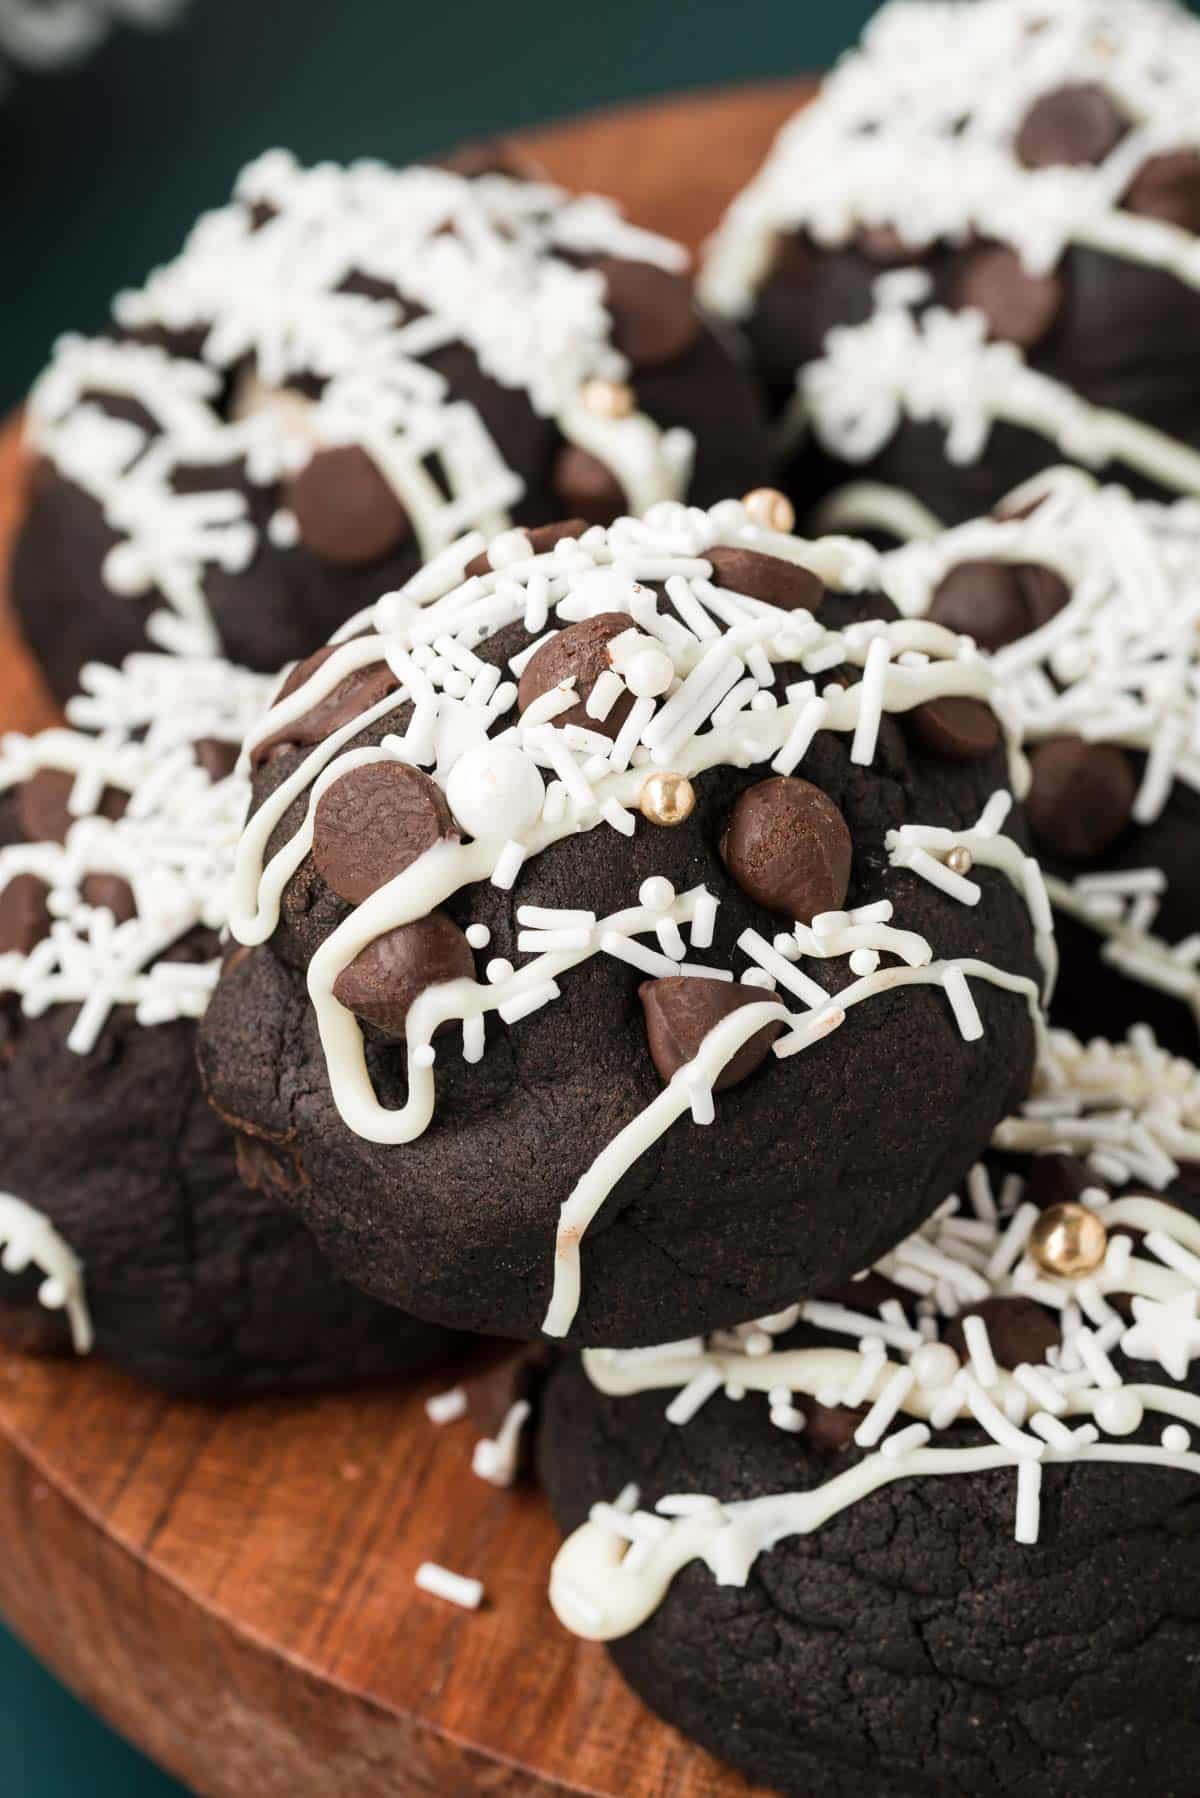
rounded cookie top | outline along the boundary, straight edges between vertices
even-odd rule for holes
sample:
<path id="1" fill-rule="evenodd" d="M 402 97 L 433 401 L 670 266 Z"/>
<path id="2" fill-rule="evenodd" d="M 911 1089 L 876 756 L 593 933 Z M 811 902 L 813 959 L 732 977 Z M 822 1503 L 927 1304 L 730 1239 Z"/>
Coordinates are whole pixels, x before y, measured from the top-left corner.
<path id="1" fill-rule="evenodd" d="M 622 1671 L 659 1711 L 756 1778 L 795 1790 L 824 1755 L 823 1790 L 861 1790 L 865 1769 L 879 1768 L 889 1790 L 952 1789 L 955 1775 L 990 1793 L 1036 1773 L 1040 1790 L 1136 1790 L 1152 1740 L 1160 1773 L 1174 1775 L 1196 1728 L 1176 1670 L 1193 1648 L 1200 1569 L 1186 1521 L 1198 1490 L 1200 1229 L 1195 1164 L 1200 1154 L 1200 1074 L 1141 1034 L 1120 1046 L 1053 1035 L 1028 1104 L 997 1129 L 992 1150 L 924 1228 L 839 1291 L 716 1335 L 631 1353 L 591 1350 L 553 1376 L 541 1423 L 539 1466 L 567 1538 L 551 1572 L 551 1602 L 568 1629 L 614 1643 Z M 1133 1731 L 1128 1706 L 1094 1703 L 1095 1683 L 1108 1677 L 1145 1707 Z M 961 1714 L 973 1720 L 967 1737 L 937 1720 Z M 1071 1695 L 1081 1683 L 1093 1696 L 1077 1718 Z"/>
<path id="2" fill-rule="evenodd" d="M 304 168 L 278 150 L 244 169 L 231 204 L 200 219 L 181 254 L 114 302 L 114 330 L 97 338 L 63 337 L 30 400 L 30 440 L 44 461 L 15 592 L 36 632 L 35 599 L 56 547 L 45 538 L 65 485 L 103 516 L 74 514 L 79 583 L 98 577 L 109 596 L 146 602 L 137 615 L 154 645 L 183 653 L 226 653 L 268 668 L 329 633 L 374 589 L 403 577 L 474 524 L 494 533 L 514 517 L 576 510 L 601 519 L 687 494 L 694 472 L 716 498 L 695 441 L 708 385 L 734 408 L 752 475 L 762 461 L 754 436 L 749 380 L 718 347 L 693 304 L 684 250 L 626 223 L 610 202 L 494 171 L 471 178 L 448 167 L 389 168 L 374 162 Z"/>
<path id="3" fill-rule="evenodd" d="M 220 1108 L 295 1146 L 306 1172 L 305 1211 L 339 1266 L 384 1296 L 482 1328 L 637 1343 L 674 1304 L 687 1328 L 734 1320 L 742 1290 L 783 1296 L 782 1258 L 801 1284 L 843 1276 L 937 1202 L 935 1168 L 967 1165 L 1028 1074 L 1040 980 L 1053 958 L 1040 876 L 1022 847 L 986 660 L 945 628 L 900 620 L 875 588 L 875 552 L 844 540 L 807 544 L 760 524 L 779 496 L 755 494 L 704 513 L 665 505 L 640 521 L 465 544 L 352 625 L 340 643 L 293 672 L 247 749 L 256 768 L 254 809 L 240 849 L 231 928 L 244 945 L 270 944 L 274 971 L 241 972 L 247 1030 L 231 993 L 206 1029 L 205 1072 Z M 305 1012 L 295 1086 L 253 1044 L 294 1020 Z M 368 1214 L 384 1221 L 369 1250 L 361 1230 Z"/>
<path id="4" fill-rule="evenodd" d="M 195 1025 L 216 982 L 234 848 L 246 808 L 248 784 L 235 770 L 242 735 L 267 701 L 267 682 L 221 661 L 144 655 L 118 670 L 94 666 L 69 710 L 70 726 L 4 739 L 0 751 L 0 1141 L 6 1190 L 0 1196 L 0 1336 L 36 1350 L 95 1349 L 120 1366 L 176 1391 L 245 1391 L 395 1372 L 445 1353 L 446 1334 L 376 1305 L 333 1278 L 309 1234 L 271 1190 L 290 1176 L 285 1162 L 248 1140 L 238 1146 L 204 1100 L 195 1066 Z"/>
<path id="5" fill-rule="evenodd" d="M 934 618 L 974 634 L 995 656 L 998 708 L 1024 744 L 1032 772 L 1026 812 L 1056 908 L 1069 925 L 1064 941 L 1063 1003 L 1086 1003 L 1091 979 L 1071 980 L 1076 930 L 1098 943 L 1104 966 L 1130 982 L 1123 1018 L 1114 978 L 1103 985 L 1108 1020 L 1089 1007 L 1078 1028 L 1122 1024 L 1153 994 L 1175 1009 L 1170 1041 L 1192 1051 L 1200 1014 L 1200 947 L 1194 937 L 1200 890 L 1200 582 L 1200 512 L 1193 500 L 1164 504 L 1136 500 L 1124 489 L 1100 486 L 1080 471 L 1058 468 L 1036 479 L 1006 499 L 998 514 L 895 551 L 883 560 L 883 583 L 905 615 Z"/>
<path id="6" fill-rule="evenodd" d="M 962 8 L 897 0 L 872 18 L 857 49 L 839 63 L 814 102 L 785 127 L 764 167 L 734 203 L 710 246 L 701 289 L 712 308 L 746 320 L 777 404 L 791 406 L 836 463 L 874 466 L 874 477 L 909 490 L 950 524 L 987 507 L 1006 487 L 1062 455 L 1092 467 L 1121 464 L 1156 489 L 1200 491 L 1196 400 L 1182 371 L 1188 363 L 1200 269 L 1200 136 L 1193 96 L 1200 73 L 1200 26 L 1184 9 L 1150 0 L 987 0 Z M 873 492 L 848 494 L 849 516 L 888 529 L 901 513 Z"/>

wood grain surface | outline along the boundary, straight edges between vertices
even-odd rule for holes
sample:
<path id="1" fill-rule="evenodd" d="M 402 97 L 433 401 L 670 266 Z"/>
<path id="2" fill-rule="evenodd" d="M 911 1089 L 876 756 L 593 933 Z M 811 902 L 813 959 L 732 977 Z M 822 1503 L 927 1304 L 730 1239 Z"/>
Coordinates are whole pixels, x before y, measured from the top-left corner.
<path id="1" fill-rule="evenodd" d="M 0 1356 L 0 1610 L 31 1647 L 117 1728 L 204 1798 L 408 1798 L 408 1794 L 510 1794 L 514 1798 L 731 1798 L 752 1789 L 654 1719 L 628 1694 L 600 1648 L 576 1642 L 557 1626 L 544 1595 L 556 1534 L 540 1496 L 528 1489 L 500 1493 L 470 1474 L 471 1426 L 465 1421 L 437 1430 L 426 1419 L 423 1399 L 457 1373 L 403 1388 L 219 1407 L 167 1400 L 95 1364 L 41 1363 Z M 556 180 L 617 195 L 636 220 L 697 245 L 762 158 L 774 132 L 807 91 L 801 83 L 685 97 L 588 119 L 523 139 Z M 54 711 L 0 596 L 0 726 L 28 730 L 51 720 Z M 415 1589 L 414 1570 L 426 1558 L 483 1579 L 488 1600 L 469 1614 Z M 25 472 L 15 423 L 0 436 L 0 567 L 20 512 Z"/>

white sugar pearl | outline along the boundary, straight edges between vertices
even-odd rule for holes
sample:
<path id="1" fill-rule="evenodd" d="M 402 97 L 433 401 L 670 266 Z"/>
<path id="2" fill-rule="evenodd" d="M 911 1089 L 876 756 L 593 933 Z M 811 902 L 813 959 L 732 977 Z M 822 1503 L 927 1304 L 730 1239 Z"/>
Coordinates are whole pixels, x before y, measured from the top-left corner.
<path id="1" fill-rule="evenodd" d="M 413 1052 L 412 1058 L 414 1066 L 423 1069 L 431 1068 L 434 1064 L 436 1059 L 436 1052 L 432 1045 L 419 1045 Z"/>
<path id="2" fill-rule="evenodd" d="M 629 662 L 623 671 L 623 677 L 630 691 L 637 697 L 657 697 L 666 692 L 674 677 L 674 665 L 671 658 L 665 651 L 655 648 L 650 648 L 638 652 Z"/>
<path id="3" fill-rule="evenodd" d="M 502 957 L 497 957 L 489 961 L 485 971 L 488 982 L 494 985 L 500 984 L 512 977 L 514 970 L 512 962 Z"/>
<path id="4" fill-rule="evenodd" d="M 453 766 L 446 782 L 446 797 L 457 821 L 469 835 L 488 841 L 507 841 L 519 838 L 531 828 L 541 814 L 545 790 L 541 774 L 531 758 L 513 743 L 496 744 L 484 743 L 466 751 Z"/>
<path id="5" fill-rule="evenodd" d="M 487 926 L 480 923 L 473 923 L 467 927 L 465 934 L 470 947 L 476 950 L 480 950 L 486 947 L 490 941 L 490 930 Z"/>
<path id="6" fill-rule="evenodd" d="M 1190 1435 L 1185 1427 L 1175 1422 L 1167 1426 L 1162 1433 L 1161 1440 L 1163 1448 L 1172 1453 L 1184 1453 L 1190 1448 Z"/>
<path id="7" fill-rule="evenodd" d="M 671 882 L 664 877 L 657 876 L 649 878 L 643 882 L 639 890 L 639 902 L 647 908 L 658 911 L 666 910 L 674 901 L 675 891 Z"/>
<path id="8" fill-rule="evenodd" d="M 949 1386 L 960 1370 L 960 1360 L 954 1349 L 945 1343 L 928 1343 L 914 1352 L 909 1364 L 920 1388 L 936 1390 Z"/>
<path id="9" fill-rule="evenodd" d="M 1141 1401 L 1132 1390 L 1119 1389 L 1100 1391 L 1094 1400 L 1093 1413 L 1095 1423 L 1106 1434 L 1121 1436 L 1132 1434 L 1140 1427 L 1144 1417 L 1144 1408 Z"/>

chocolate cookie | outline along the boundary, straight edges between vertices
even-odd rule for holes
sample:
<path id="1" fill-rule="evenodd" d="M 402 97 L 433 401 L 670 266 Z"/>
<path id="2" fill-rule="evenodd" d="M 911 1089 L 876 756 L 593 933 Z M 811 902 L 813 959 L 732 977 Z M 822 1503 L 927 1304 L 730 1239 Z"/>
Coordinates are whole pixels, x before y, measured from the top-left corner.
<path id="1" fill-rule="evenodd" d="M 807 507 L 833 489 L 823 528 L 907 533 L 918 520 L 955 524 L 988 510 L 1013 486 L 1064 458 L 1107 471 L 1147 494 L 1200 493 L 1200 254 L 1200 156 L 1189 121 L 1200 24 L 1184 10 L 1139 3 L 1090 5 L 1085 21 L 1071 0 L 988 0 L 949 12 L 896 0 L 873 16 L 857 51 L 841 60 L 816 99 L 784 129 L 764 167 L 732 206 L 709 248 L 700 288 L 710 308 L 739 320 L 748 335 L 782 435 L 796 451 L 784 484 Z"/>
<path id="2" fill-rule="evenodd" d="M 0 769 L 0 1151 L 4 1190 L 0 1194 L 0 1336 L 34 1352 L 97 1351 L 116 1365 L 176 1392 L 254 1392 L 390 1374 L 438 1360 L 453 1347 L 449 1333 L 372 1302 L 332 1276 L 314 1241 L 279 1194 L 296 1176 L 287 1156 L 248 1135 L 236 1142 L 205 1101 L 195 1067 L 196 1024 L 216 977 L 225 890 L 247 786 L 229 767 L 240 737 L 267 699 L 263 679 L 221 664 L 142 656 L 122 671 L 92 670 L 91 688 L 71 709 L 100 736 L 72 729 L 6 739 Z M 66 827 L 51 840 L 28 839 L 29 797 L 52 778 L 65 788 Z"/>
<path id="3" fill-rule="evenodd" d="M 1051 1017 L 1084 1037 L 1122 1032 L 1138 1021 L 1150 1022 L 1162 1043 L 1183 1055 L 1197 1052 L 1200 1010 L 1200 777 L 1194 750 L 1200 730 L 1200 641 L 1195 628 L 1195 570 L 1200 553 L 1200 522 L 1193 502 L 1150 503 L 1065 468 L 1039 477 L 1003 503 L 1000 515 L 907 547 L 885 559 L 883 580 L 903 609 L 972 633 L 995 654 L 1000 707 L 1025 742 L 1031 772 L 1026 812 L 1056 910 L 1061 969 Z"/>
<path id="4" fill-rule="evenodd" d="M 375 162 L 302 170 L 289 155 L 273 151 L 242 172 L 232 204 L 200 222 L 180 256 L 115 302 L 112 330 L 97 339 L 63 338 L 30 401 L 30 443 L 37 456 L 29 513 L 16 548 L 13 595 L 22 623 L 56 693 L 65 698 L 88 660 L 114 663 L 147 643 L 272 671 L 311 647 L 466 532 L 575 514 L 600 523 L 670 497 L 708 503 L 767 474 L 767 438 L 754 378 L 694 307 L 684 250 L 627 224 L 610 203 L 479 166 L 390 170 Z"/>
<path id="5" fill-rule="evenodd" d="M 292 1152 L 303 1175 L 294 1200 L 341 1272 L 378 1296 L 458 1327 L 624 1345 L 714 1326 L 847 1275 L 929 1213 L 1027 1083 L 1048 910 L 1006 789 L 1007 767 L 984 660 L 950 632 L 900 621 L 875 588 L 875 553 L 844 542 L 806 544 L 753 524 L 765 496 L 699 513 L 669 505 L 612 527 L 501 540 L 462 585 L 447 565 L 425 608 L 385 597 L 358 637 L 295 670 L 253 742 L 254 809 L 240 852 L 232 930 L 253 953 L 230 964 L 204 1024 L 201 1059 L 211 1098 L 230 1121 Z"/>
<path id="6" fill-rule="evenodd" d="M 566 1540 L 551 1572 L 550 1599 L 568 1629 L 608 1644 L 624 1677 L 654 1710 L 755 1781 L 786 1793 L 977 1794 L 1190 1793 L 1200 1736 L 1194 1681 L 1200 1642 L 1200 1535 L 1197 1531 L 1200 1188 L 1163 1144 L 1200 1146 L 1200 1074 L 1148 1044 L 1089 1047 L 1057 1037 L 1035 1095 L 1075 1114 L 1068 1144 L 1096 1162 L 1100 1133 L 1115 1153 L 1103 1172 L 1078 1161 L 1083 1198 L 1040 1210 L 1057 1185 L 1042 1147 L 1057 1138 L 1043 1108 L 1008 1121 L 997 1135 L 1017 1147 L 974 1169 L 958 1199 L 849 1290 L 714 1338 L 631 1355 L 609 1350 L 563 1360 L 543 1399 L 537 1463 Z M 1106 1186 L 1123 1164 L 1146 1196 L 1114 1198 Z M 1159 1163 L 1150 1182 L 1140 1164 L 1149 1143 Z"/>

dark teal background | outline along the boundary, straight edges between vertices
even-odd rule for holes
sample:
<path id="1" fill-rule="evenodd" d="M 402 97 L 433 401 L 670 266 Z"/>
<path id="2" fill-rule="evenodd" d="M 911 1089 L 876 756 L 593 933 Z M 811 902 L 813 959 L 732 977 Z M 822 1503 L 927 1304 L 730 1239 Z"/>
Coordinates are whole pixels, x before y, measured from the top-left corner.
<path id="1" fill-rule="evenodd" d="M 856 36 L 875 0 L 683 0 L 601 0 L 594 6 L 487 0 L 195 0 L 188 22 L 164 37 L 122 33 L 83 69 L 67 75 L 24 79 L 0 109 L 0 410 L 19 399 L 60 330 L 98 326 L 111 293 L 175 250 L 195 213 L 224 199 L 239 165 L 270 144 L 287 144 L 306 160 L 370 154 L 399 161 L 461 138 L 559 117 L 591 107 L 677 89 L 787 74 L 824 65 Z M 182 1790 L 103 1729 L 0 1629 L 0 1792 L 7 1798 L 171 1798 Z"/>

